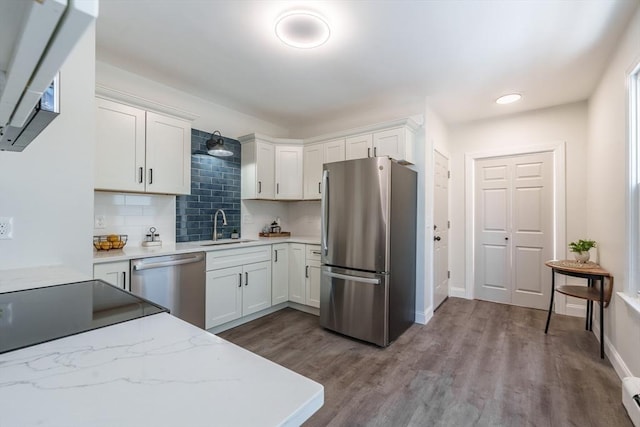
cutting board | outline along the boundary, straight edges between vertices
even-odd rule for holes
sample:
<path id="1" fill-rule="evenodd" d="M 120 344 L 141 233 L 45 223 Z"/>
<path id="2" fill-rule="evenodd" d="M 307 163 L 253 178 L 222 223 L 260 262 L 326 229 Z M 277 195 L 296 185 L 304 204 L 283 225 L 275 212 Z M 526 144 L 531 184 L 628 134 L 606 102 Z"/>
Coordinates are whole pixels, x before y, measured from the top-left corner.
<path id="1" fill-rule="evenodd" d="M 288 232 L 272 233 L 268 233 L 260 232 L 259 235 L 261 237 L 290 237 L 292 233 Z"/>

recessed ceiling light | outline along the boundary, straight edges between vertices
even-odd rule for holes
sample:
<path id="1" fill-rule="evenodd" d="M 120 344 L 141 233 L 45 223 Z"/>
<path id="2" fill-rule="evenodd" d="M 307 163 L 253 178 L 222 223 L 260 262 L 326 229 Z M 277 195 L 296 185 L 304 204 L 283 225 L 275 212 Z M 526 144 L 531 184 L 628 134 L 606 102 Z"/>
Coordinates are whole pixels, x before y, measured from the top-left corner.
<path id="1" fill-rule="evenodd" d="M 278 18 L 275 28 L 276 35 L 286 44 L 293 47 L 305 49 L 314 48 L 322 45 L 329 39 L 330 33 L 330 29 L 328 24 L 322 17 L 315 13 L 307 11 L 292 11 L 285 14 Z"/>
<path id="2" fill-rule="evenodd" d="M 520 100 L 523 97 L 519 94 L 515 93 L 511 94 L 509 94 L 499 97 L 495 102 L 498 104 L 509 104 Z"/>

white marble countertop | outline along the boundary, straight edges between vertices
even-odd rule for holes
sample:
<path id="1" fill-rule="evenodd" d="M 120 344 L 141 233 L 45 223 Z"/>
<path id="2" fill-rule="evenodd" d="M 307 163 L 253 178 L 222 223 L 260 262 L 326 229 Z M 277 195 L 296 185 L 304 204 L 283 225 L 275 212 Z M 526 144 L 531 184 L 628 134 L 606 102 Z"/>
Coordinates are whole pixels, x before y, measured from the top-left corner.
<path id="1" fill-rule="evenodd" d="M 93 278 L 76 271 L 60 265 L 44 266 L 18 269 L 0 270 L 0 293 L 9 292 L 13 291 L 76 282 L 90 280 Z"/>
<path id="2" fill-rule="evenodd" d="M 299 426 L 324 404 L 324 389 L 321 385 L 170 315 L 162 313 L 14 351 L 0 355 L 0 425 L 5 426 L 252 426 Z"/>
<path id="3" fill-rule="evenodd" d="M 278 238 L 261 238 L 245 242 L 210 246 L 202 246 L 214 241 L 203 241 L 179 243 L 166 243 L 159 247 L 125 246 L 122 250 L 94 251 L 93 264 L 120 261 L 127 261 L 132 259 L 175 254 L 187 253 L 204 251 L 205 252 L 247 247 L 285 243 L 320 244 L 320 238 L 315 236 L 296 236 L 298 237 Z"/>

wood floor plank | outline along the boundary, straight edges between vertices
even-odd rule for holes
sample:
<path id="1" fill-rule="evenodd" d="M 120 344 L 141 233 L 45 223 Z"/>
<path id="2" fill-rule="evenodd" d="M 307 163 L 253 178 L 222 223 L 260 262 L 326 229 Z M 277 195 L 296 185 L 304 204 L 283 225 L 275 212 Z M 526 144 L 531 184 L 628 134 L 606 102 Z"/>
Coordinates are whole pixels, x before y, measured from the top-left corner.
<path id="1" fill-rule="evenodd" d="M 593 334 L 584 330 L 584 319 L 557 315 L 552 318 L 549 334 L 544 334 L 546 312 L 532 309 L 486 302 L 449 298 L 435 313 L 428 325 L 413 325 L 385 350 L 320 328 L 317 317 L 291 309 L 286 309 L 222 333 L 221 337 L 323 384 L 325 388 L 325 405 L 304 425 L 309 426 L 617 426 L 633 426 L 621 403 L 621 383 L 608 360 L 599 358 L 599 344 Z"/>

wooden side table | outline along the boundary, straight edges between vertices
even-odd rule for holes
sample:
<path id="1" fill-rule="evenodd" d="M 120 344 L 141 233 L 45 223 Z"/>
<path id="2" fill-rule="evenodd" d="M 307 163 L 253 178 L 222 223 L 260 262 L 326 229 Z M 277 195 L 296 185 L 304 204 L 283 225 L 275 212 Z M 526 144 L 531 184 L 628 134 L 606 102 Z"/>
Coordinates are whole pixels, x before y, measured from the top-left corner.
<path id="1" fill-rule="evenodd" d="M 571 285 L 557 287 L 557 291 L 566 295 L 587 300 L 587 310 L 585 324 L 585 330 L 592 330 L 593 302 L 598 301 L 600 309 L 600 356 L 604 359 L 604 308 L 608 306 L 611 299 L 613 287 L 613 277 L 609 272 L 593 262 L 581 263 L 571 260 L 555 260 L 545 262 L 545 265 L 552 269 L 552 285 L 549 309 L 545 330 L 545 334 L 548 332 L 554 299 L 555 290 L 555 277 L 556 273 L 568 276 L 587 279 L 587 287 Z M 605 287 L 605 282 L 609 283 Z"/>

